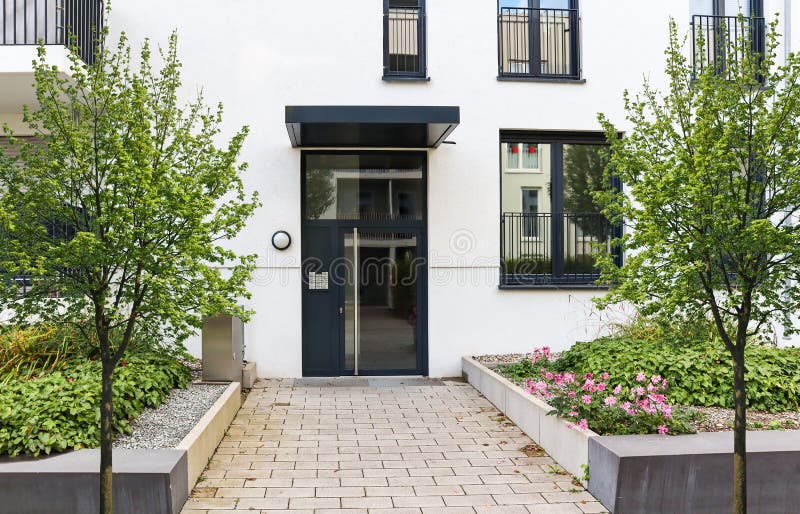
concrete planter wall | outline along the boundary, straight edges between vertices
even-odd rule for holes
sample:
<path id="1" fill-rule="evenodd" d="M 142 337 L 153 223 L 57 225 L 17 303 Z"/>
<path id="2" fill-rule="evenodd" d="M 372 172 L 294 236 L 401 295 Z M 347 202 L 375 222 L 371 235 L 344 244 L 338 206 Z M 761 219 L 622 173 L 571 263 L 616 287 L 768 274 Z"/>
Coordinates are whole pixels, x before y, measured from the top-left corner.
<path id="1" fill-rule="evenodd" d="M 595 438 L 589 444 L 590 481 L 588 490 L 611 511 L 618 514 L 639 513 L 728 514 L 732 509 L 733 459 L 733 432 L 717 432 L 670 436 L 649 435 L 603 436 Z M 756 513 L 781 513 L 800 512 L 800 431 L 748 431 L 748 511 Z"/>
<path id="2" fill-rule="evenodd" d="M 590 475 L 588 490 L 610 511 L 617 514 L 673 514 L 725 514 L 731 512 L 732 496 L 732 457 L 733 437 L 731 432 L 706 433 L 674 436 L 648 435 L 600 436 L 592 431 L 582 431 L 567 427 L 564 419 L 546 415 L 552 408 L 545 403 L 526 393 L 516 385 L 469 357 L 463 357 L 463 373 L 469 382 L 521 429 L 548 452 L 564 469 L 579 477 L 583 475 L 582 465 L 588 464 Z M 748 431 L 748 507 L 751 513 L 800 513 L 800 431 Z"/>
<path id="3" fill-rule="evenodd" d="M 185 450 L 187 457 L 188 486 L 187 495 L 188 496 L 223 437 L 227 429 L 241 406 L 241 383 L 233 382 L 227 387 L 214 404 L 200 420 L 197 424 L 176 447 L 179 450 Z"/>
<path id="4" fill-rule="evenodd" d="M 179 513 L 204 467 L 212 455 L 241 404 L 241 389 L 239 383 L 231 383 L 194 428 L 175 449 L 129 450 L 114 450 L 114 513 L 119 514 L 175 514 Z M 47 457 L 32 459 L 21 458 L 0 460 L 0 511 L 18 514 L 66 514 L 99 512 L 99 449 L 86 449 Z"/>
<path id="5" fill-rule="evenodd" d="M 594 431 L 577 429 L 567 426 L 568 422 L 562 418 L 547 413 L 553 410 L 551 406 L 529 394 L 525 393 L 521 388 L 470 357 L 462 357 L 462 371 L 468 382 L 480 392 L 522 430 L 546 451 L 559 465 L 576 477 L 581 477 L 584 472 L 583 466 L 589 464 L 589 440 L 598 436 Z"/>

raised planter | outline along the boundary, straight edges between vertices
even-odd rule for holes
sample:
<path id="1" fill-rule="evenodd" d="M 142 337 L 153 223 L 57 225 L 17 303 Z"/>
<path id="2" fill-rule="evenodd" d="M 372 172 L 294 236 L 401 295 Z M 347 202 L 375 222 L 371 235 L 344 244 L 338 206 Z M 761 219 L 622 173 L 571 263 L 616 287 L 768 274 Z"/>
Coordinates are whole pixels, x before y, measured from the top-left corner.
<path id="1" fill-rule="evenodd" d="M 733 475 L 733 432 L 717 432 L 669 436 L 647 435 L 603 436 L 592 439 L 589 444 L 589 458 L 590 472 L 589 491 L 611 511 L 619 514 L 642 513 L 726 514 L 731 512 Z M 787 513 L 800 512 L 800 431 L 750 431 L 747 436 L 748 454 L 748 511 L 758 513 Z"/>
<path id="2" fill-rule="evenodd" d="M 178 514 L 206 464 L 216 448 L 241 404 L 241 386 L 238 382 L 230 384 L 192 430 L 175 449 L 160 449 L 138 450 L 115 449 L 113 453 L 114 491 L 114 513 L 119 514 Z M 0 512 L 12 512 L 16 514 L 67 514 L 99 512 L 99 449 L 85 449 L 41 458 L 4 459 L 0 461 Z"/>
<path id="3" fill-rule="evenodd" d="M 462 371 L 467 380 L 512 421 L 541 446 L 565 469 L 577 477 L 583 477 L 583 465 L 589 465 L 588 490 L 610 511 L 617 514 L 639 513 L 726 514 L 731 511 L 732 499 L 733 432 L 702 433 L 673 436 L 649 435 L 600 436 L 594 432 L 568 428 L 564 419 L 546 415 L 552 408 L 503 377 L 468 356 L 462 359 Z M 767 513 L 800 512 L 800 431 L 749 431 L 748 436 L 748 507 L 750 512 Z"/>
<path id="4" fill-rule="evenodd" d="M 589 465 L 589 440 L 599 435 L 590 430 L 582 430 L 568 426 L 568 422 L 562 418 L 547 414 L 554 409 L 544 402 L 527 393 L 516 385 L 470 357 L 462 357 L 462 372 L 469 383 L 479 391 L 508 418 L 545 450 L 560 466 L 573 475 L 579 478 L 584 475 L 584 466 Z"/>

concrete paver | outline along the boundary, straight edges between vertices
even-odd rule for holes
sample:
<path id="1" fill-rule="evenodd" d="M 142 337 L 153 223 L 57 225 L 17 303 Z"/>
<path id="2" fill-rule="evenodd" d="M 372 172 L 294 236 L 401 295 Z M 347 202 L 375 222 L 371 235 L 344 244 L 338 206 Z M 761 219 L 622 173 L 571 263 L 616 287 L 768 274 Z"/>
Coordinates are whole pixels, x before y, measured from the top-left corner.
<path id="1" fill-rule="evenodd" d="M 408 378 L 375 379 L 354 378 L 346 379 L 275 379 L 259 381 L 247 398 L 185 506 L 182 514 L 257 512 L 380 514 L 581 513 L 606 512 L 602 505 L 567 476 L 553 472 L 555 462 L 548 456 L 528 457 L 520 450 L 533 442 L 473 388 L 461 382 Z"/>

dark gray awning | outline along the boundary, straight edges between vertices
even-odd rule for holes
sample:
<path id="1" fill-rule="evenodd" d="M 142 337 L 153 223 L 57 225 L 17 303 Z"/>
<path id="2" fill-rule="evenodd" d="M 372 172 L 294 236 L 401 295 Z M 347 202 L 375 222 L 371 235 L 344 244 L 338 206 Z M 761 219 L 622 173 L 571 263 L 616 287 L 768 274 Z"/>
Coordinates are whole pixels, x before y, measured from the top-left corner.
<path id="1" fill-rule="evenodd" d="M 285 121 L 292 147 L 358 147 L 433 148 L 438 147 L 460 122 L 459 106 L 285 106 Z"/>

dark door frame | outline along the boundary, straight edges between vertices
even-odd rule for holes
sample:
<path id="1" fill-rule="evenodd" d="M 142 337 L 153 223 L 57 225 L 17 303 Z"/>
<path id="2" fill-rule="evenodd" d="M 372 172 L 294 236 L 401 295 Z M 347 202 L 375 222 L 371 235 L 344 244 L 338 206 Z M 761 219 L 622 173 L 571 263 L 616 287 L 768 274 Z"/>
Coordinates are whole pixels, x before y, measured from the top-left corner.
<path id="1" fill-rule="evenodd" d="M 417 329 L 418 339 L 417 358 L 418 370 L 361 370 L 358 375 L 368 375 L 416 374 L 427 376 L 429 372 L 428 345 L 428 274 L 427 247 L 428 187 L 428 160 L 426 151 L 412 150 L 355 150 L 337 149 L 335 150 L 302 150 L 301 155 L 300 191 L 301 197 L 300 207 L 301 223 L 301 258 L 303 263 L 316 257 L 308 254 L 306 240 L 308 227 L 328 228 L 334 253 L 342 253 L 342 244 L 340 240 L 344 231 L 357 227 L 366 231 L 403 231 L 414 232 L 418 235 L 417 246 L 417 255 L 426 259 L 420 269 L 417 285 L 418 290 Z M 422 198 L 420 204 L 423 210 L 422 220 L 403 220 L 397 221 L 375 220 L 308 220 L 306 214 L 306 156 L 315 154 L 340 155 L 417 155 L 422 157 Z M 344 328 L 343 317 L 339 316 L 338 309 L 343 303 L 343 287 L 339 285 L 331 296 L 336 302 L 331 302 L 330 315 L 339 320 L 339 329 L 336 334 L 336 344 L 338 348 L 338 361 L 333 363 L 327 376 L 345 376 L 344 363 Z M 301 319 L 302 351 L 306 351 L 305 323 L 309 320 Z M 304 303 L 309 293 L 306 282 L 301 279 L 301 296 Z M 303 375 L 308 372 L 303 354 Z M 306 268 L 301 263 L 301 273 Z"/>

